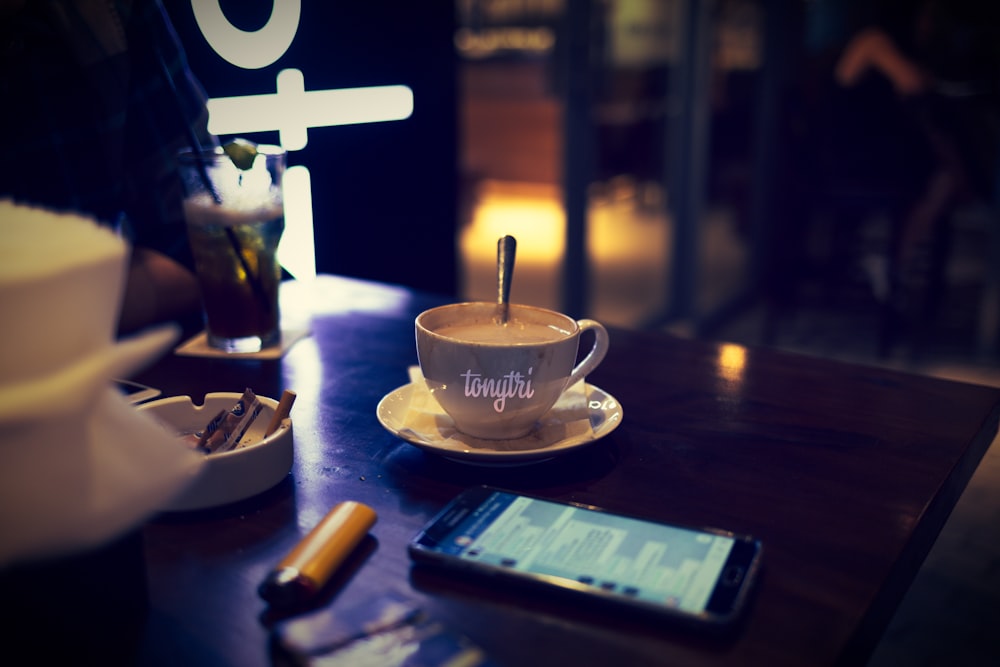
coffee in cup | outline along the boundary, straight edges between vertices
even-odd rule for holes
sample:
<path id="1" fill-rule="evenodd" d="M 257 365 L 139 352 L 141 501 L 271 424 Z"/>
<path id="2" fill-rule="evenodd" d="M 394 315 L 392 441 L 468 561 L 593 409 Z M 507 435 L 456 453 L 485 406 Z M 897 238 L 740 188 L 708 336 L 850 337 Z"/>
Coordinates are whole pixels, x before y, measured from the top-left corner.
<path id="1" fill-rule="evenodd" d="M 531 432 L 540 418 L 552 407 L 567 388 L 583 378 L 601 363 L 609 347 L 608 333 L 600 323 L 588 319 L 576 320 L 552 310 L 511 303 L 507 323 L 501 324 L 496 320 L 497 305 L 488 301 L 452 304 L 430 309 L 420 314 L 415 321 L 417 350 L 421 371 L 430 391 L 461 432 L 482 439 L 512 439 L 522 437 Z M 595 339 L 591 349 L 580 363 L 576 364 L 580 338 L 583 331 L 594 331 Z"/>

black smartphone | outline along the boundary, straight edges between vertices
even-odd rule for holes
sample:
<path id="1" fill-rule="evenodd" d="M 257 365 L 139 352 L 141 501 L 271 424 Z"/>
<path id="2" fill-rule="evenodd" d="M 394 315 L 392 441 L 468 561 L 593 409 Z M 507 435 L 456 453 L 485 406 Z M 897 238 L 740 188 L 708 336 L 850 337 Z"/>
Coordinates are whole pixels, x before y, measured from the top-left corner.
<path id="1" fill-rule="evenodd" d="M 413 561 L 525 584 L 540 590 L 557 591 L 709 629 L 730 628 L 742 614 L 761 563 L 763 549 L 760 540 L 715 529 L 683 527 L 608 512 L 598 508 L 543 499 L 483 485 L 464 491 L 432 519 L 407 547 Z"/>

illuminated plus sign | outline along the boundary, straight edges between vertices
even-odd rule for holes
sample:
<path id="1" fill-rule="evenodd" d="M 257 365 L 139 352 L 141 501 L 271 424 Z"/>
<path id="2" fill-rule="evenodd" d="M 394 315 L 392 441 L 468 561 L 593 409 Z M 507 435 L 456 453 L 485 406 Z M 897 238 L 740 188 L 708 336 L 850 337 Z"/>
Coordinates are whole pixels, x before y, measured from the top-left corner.
<path id="1" fill-rule="evenodd" d="M 209 131 L 217 136 L 278 130 L 280 144 L 288 151 L 304 149 L 308 141 L 308 129 L 341 125 L 404 120 L 412 115 L 414 104 L 412 89 L 399 85 L 306 91 L 302 72 L 297 69 L 284 69 L 277 74 L 275 93 L 216 98 L 208 100 Z M 230 23 L 221 8 L 221 0 L 191 0 L 192 10 L 200 30 L 215 52 L 235 66 L 246 69 L 259 69 L 274 63 L 285 53 L 295 37 L 301 16 L 301 0 L 273 0 L 271 16 L 261 28 L 255 31 L 244 31 Z M 305 164 L 287 168 L 283 179 L 285 227 L 278 253 L 279 261 L 297 279 L 316 275 L 310 174 Z"/>
<path id="2" fill-rule="evenodd" d="M 209 99 L 209 131 L 218 136 L 262 131 L 279 130 L 279 142 L 287 150 L 299 150 L 307 146 L 307 128 L 402 120 L 411 117 L 413 110 L 413 92 L 408 86 L 396 85 L 305 91 L 303 72 L 297 69 L 285 69 L 278 73 L 276 80 L 276 93 L 218 98 Z"/>

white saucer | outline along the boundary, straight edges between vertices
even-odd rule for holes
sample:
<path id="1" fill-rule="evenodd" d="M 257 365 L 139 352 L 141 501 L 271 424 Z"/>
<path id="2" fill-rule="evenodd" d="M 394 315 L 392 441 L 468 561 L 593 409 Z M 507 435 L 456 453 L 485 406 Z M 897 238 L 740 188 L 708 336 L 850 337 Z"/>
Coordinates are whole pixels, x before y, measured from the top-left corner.
<path id="1" fill-rule="evenodd" d="M 614 397 L 597 387 L 589 384 L 583 385 L 589 428 L 572 430 L 563 427 L 560 421 L 551 417 L 556 408 L 540 421 L 541 426 L 527 436 L 509 440 L 490 440 L 475 438 L 455 430 L 450 419 L 438 406 L 431 416 L 437 418 L 440 424 L 438 428 L 417 433 L 405 424 L 412 398 L 418 390 L 412 382 L 386 394 L 377 406 L 377 418 L 384 428 L 398 437 L 420 448 L 458 462 L 488 465 L 517 465 L 544 461 L 599 440 L 617 428 L 623 417 L 622 407 Z"/>

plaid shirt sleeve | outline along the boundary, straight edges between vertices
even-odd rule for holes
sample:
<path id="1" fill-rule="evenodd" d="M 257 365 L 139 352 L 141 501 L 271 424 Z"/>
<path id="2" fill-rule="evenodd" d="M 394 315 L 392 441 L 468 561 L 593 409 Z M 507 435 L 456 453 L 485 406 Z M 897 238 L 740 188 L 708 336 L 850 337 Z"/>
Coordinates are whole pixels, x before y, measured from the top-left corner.
<path id="1" fill-rule="evenodd" d="M 194 140 L 205 146 L 215 142 L 208 133 L 205 93 L 191 73 L 169 18 L 158 0 L 121 0 L 104 3 L 77 3 L 70 0 L 30 0 L 16 15 L 2 19 L 0 36 L 0 121 L 8 133 L 0 169 L 0 195 L 26 203 L 85 213 L 113 226 L 124 219 L 133 244 L 156 249 L 191 267 L 181 211 L 181 185 L 174 166 L 175 154 Z"/>

